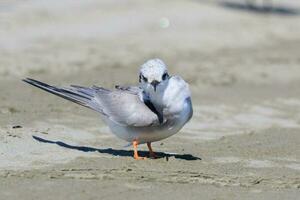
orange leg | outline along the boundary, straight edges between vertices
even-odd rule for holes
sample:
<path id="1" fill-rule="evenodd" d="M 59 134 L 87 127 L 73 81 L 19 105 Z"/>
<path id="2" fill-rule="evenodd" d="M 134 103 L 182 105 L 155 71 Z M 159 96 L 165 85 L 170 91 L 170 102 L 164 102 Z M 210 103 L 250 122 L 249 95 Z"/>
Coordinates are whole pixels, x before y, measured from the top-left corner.
<path id="1" fill-rule="evenodd" d="M 157 158 L 157 156 L 153 151 L 151 146 L 151 142 L 147 142 L 147 145 L 149 150 L 149 154 L 151 158 Z"/>
<path id="2" fill-rule="evenodd" d="M 140 157 L 138 154 L 137 148 L 138 144 L 139 143 L 135 140 L 133 141 L 134 153 L 134 159 L 138 160 L 142 160 L 147 158 L 145 157 Z"/>

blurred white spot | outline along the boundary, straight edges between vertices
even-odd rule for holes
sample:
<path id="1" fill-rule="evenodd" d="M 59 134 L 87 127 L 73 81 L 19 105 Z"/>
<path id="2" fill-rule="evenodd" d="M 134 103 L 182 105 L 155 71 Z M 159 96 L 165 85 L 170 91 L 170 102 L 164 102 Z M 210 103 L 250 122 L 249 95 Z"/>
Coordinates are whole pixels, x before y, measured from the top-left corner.
<path id="1" fill-rule="evenodd" d="M 163 28 L 168 28 L 170 24 L 170 22 L 168 18 L 164 17 L 162 17 L 159 21 L 160 27 Z"/>

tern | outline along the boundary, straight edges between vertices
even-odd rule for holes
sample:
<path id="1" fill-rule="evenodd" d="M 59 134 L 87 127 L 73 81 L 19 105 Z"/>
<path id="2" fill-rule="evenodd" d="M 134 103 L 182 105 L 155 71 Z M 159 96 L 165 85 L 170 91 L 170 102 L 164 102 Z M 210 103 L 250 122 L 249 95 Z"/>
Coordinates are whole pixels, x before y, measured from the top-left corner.
<path id="1" fill-rule="evenodd" d="M 91 109 L 99 113 L 104 122 L 116 136 L 132 144 L 134 149 L 134 158 L 138 160 L 145 159 L 145 157 L 140 157 L 137 148 L 139 144 L 147 144 L 150 158 L 157 158 L 151 147 L 151 143 L 165 139 L 179 132 L 184 125 L 192 118 L 193 112 L 191 94 L 188 83 L 183 80 L 180 76 L 170 76 L 168 72 L 166 64 L 158 58 L 149 60 L 141 65 L 139 72 L 139 82 L 138 86 L 117 86 L 112 90 L 97 86 L 87 87 L 72 85 L 68 87 L 60 87 L 52 86 L 42 82 L 29 78 L 23 79 L 23 81 L 34 86 L 58 96 L 73 102 Z"/>

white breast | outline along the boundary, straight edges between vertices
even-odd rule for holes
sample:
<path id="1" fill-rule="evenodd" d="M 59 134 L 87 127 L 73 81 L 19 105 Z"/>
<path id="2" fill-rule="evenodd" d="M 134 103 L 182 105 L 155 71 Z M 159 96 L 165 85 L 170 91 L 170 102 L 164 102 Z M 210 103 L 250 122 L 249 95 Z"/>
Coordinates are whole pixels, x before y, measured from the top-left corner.
<path id="1" fill-rule="evenodd" d="M 180 77 L 178 76 L 174 76 L 169 79 L 169 80 L 167 84 L 162 86 L 158 88 L 156 92 L 152 91 L 149 92 L 150 98 L 152 102 L 157 109 L 162 114 L 166 117 L 180 113 L 183 109 L 184 105 L 186 99 L 190 98 L 190 92 L 188 84 Z"/>

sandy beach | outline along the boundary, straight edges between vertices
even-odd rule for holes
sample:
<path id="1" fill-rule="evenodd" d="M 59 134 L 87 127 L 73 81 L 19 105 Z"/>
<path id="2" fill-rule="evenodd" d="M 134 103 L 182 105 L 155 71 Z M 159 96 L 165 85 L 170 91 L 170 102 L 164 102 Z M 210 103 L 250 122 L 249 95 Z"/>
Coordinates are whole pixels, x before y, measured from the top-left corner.
<path id="1" fill-rule="evenodd" d="M 299 199 L 300 195 L 300 32 L 300 3 L 290 0 L 282 1 L 274 0 L 271 8 L 264 8 L 259 1 L 254 6 L 248 6 L 242 0 L 228 1 L 199 0 L 183 1 L 140 1 L 90 0 L 86 1 L 54 0 L 50 2 L 33 0 L 22 1 L 18 0 L 8 1 L 0 1 L 0 199 L 57 199 L 218 199 Z M 100 119 L 99 114 L 27 85 L 20 80 L 28 76 L 60 87 L 74 84 L 88 86 L 96 85 L 111 88 L 119 84 L 137 84 L 139 66 L 148 59 L 160 57 L 168 66 L 170 73 L 182 76 L 190 85 L 194 109 L 194 117 L 179 133 L 169 138 L 153 144 L 154 149 L 161 158 L 138 161 L 133 159 L 132 147 L 124 147 L 127 143 L 115 137 Z M 140 145 L 141 155 L 147 155 L 147 146 Z"/>

